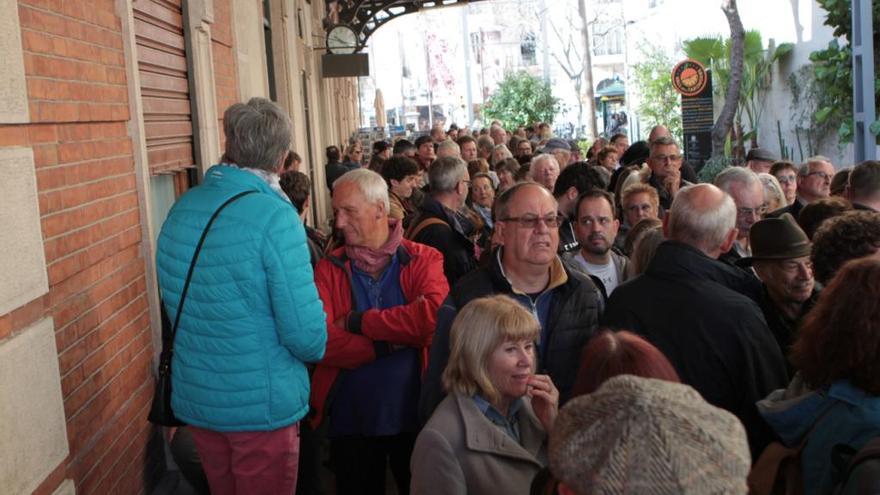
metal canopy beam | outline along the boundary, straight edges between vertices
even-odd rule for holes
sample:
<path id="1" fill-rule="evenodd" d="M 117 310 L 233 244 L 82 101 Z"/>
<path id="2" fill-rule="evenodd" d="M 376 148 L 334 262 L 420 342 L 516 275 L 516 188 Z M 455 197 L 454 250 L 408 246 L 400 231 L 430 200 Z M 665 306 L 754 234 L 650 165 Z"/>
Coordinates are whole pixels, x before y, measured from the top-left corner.
<path id="1" fill-rule="evenodd" d="M 339 24 L 347 25 L 353 29 L 357 35 L 358 41 L 357 51 L 363 50 L 370 36 L 380 27 L 393 19 L 425 9 L 461 5 L 484 0 L 363 0 L 352 2 L 338 2 L 337 4 L 351 4 L 351 6 L 344 6 L 335 14 L 328 13 L 328 22 L 324 22 L 327 30 Z"/>
<path id="2" fill-rule="evenodd" d="M 855 161 L 858 163 L 865 160 L 877 160 L 876 136 L 870 131 L 870 125 L 877 120 L 876 109 L 874 74 L 874 48 L 873 44 L 874 34 L 872 0 L 852 0 L 852 35 L 853 91 L 854 143 Z"/>

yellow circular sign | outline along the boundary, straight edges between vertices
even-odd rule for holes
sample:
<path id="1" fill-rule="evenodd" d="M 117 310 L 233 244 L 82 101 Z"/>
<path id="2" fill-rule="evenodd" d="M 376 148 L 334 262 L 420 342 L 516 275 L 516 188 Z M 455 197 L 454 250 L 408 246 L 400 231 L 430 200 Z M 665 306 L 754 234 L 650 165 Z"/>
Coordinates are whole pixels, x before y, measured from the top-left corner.
<path id="1" fill-rule="evenodd" d="M 685 96 L 696 96 L 706 87 L 708 75 L 703 65 L 696 61 L 691 59 L 686 59 L 675 66 L 672 71 L 672 84 L 676 91 Z"/>

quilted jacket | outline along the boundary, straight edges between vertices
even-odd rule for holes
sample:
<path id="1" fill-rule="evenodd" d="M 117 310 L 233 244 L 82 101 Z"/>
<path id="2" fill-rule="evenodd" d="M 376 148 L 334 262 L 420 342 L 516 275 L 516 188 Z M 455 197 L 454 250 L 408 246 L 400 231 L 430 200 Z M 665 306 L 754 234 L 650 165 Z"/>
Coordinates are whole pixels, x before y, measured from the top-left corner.
<path id="1" fill-rule="evenodd" d="M 224 208 L 210 229 L 194 271 L 176 336 L 172 368 L 172 406 L 178 418 L 194 426 L 222 432 L 274 430 L 297 422 L 308 413 L 309 377 L 304 363 L 322 359 L 327 339 L 324 314 L 313 279 L 304 229 L 292 205 L 284 200 L 261 179 L 248 171 L 219 164 L 207 171 L 204 183 L 181 196 L 169 213 L 158 238 L 157 267 L 160 290 L 170 319 L 174 321 L 186 275 L 198 240 L 211 215 L 225 200 L 240 192 L 254 189 L 257 193 L 244 196 Z"/>
<path id="2" fill-rule="evenodd" d="M 326 354 L 315 370 L 313 377 L 312 405 L 316 414 L 310 421 L 315 428 L 321 423 L 332 395 L 331 391 L 340 373 L 371 362 L 388 351 L 388 344 L 420 348 L 423 372 L 427 362 L 428 350 L 433 338 L 438 308 L 450 290 L 443 272 L 442 255 L 436 249 L 403 239 L 398 249 L 398 258 L 401 264 L 400 283 L 407 304 L 383 310 L 371 309 L 362 313 L 354 311 L 350 278 L 351 268 L 343 248 L 338 248 L 328 257 L 321 260 L 316 267 L 316 282 L 327 316 L 327 330 L 329 337 Z M 348 329 L 334 323 L 348 320 Z"/>

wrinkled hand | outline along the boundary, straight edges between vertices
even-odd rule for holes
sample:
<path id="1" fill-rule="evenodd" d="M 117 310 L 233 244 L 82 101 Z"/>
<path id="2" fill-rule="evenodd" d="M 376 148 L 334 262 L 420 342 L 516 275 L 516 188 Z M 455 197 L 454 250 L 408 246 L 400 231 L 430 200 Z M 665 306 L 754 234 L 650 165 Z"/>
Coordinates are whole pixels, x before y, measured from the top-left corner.
<path id="1" fill-rule="evenodd" d="M 559 396 L 559 392 L 548 375 L 533 375 L 529 380 L 527 384 L 527 394 L 531 399 L 532 408 L 544 428 L 546 432 L 550 433 L 558 413 Z"/>

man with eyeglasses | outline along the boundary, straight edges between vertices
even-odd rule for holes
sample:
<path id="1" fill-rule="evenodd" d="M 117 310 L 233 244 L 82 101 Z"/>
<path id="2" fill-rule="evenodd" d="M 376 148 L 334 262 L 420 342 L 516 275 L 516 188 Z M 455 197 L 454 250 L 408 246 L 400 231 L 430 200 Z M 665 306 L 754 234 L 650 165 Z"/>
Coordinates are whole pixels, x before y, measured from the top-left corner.
<path id="1" fill-rule="evenodd" d="M 562 221 L 556 200 L 544 187 L 532 182 L 522 182 L 511 187 L 499 196 L 495 204 L 495 238 L 500 246 L 491 255 L 490 262 L 462 278 L 453 288 L 437 315 L 438 320 L 426 374 L 424 379 L 419 409 L 421 421 L 426 421 L 444 395 L 440 378 L 449 358 L 449 330 L 458 310 L 473 299 L 500 294 L 508 295 L 531 311 L 542 327 L 538 343 L 538 372 L 549 374 L 560 391 L 560 405 L 569 398 L 579 365 L 582 347 L 596 331 L 601 305 L 598 289 L 586 275 L 569 267 L 557 256 L 558 228 Z"/>
<path id="2" fill-rule="evenodd" d="M 680 188 L 692 184 L 681 177 L 682 157 L 678 144 L 669 136 L 661 136 L 650 143 L 650 152 L 647 163 L 652 171 L 646 182 L 657 190 L 660 204 L 663 213 L 670 208 L 673 200 Z"/>
<path id="3" fill-rule="evenodd" d="M 740 167 L 729 167 L 716 176 L 714 184 L 732 197 L 736 206 L 736 225 L 737 233 L 736 240 L 730 250 L 719 257 L 720 260 L 735 265 L 738 259 L 751 255 L 749 233 L 752 226 L 761 219 L 766 212 L 766 202 L 763 185 L 757 175 L 748 168 Z"/>
<path id="4" fill-rule="evenodd" d="M 450 156 L 436 159 L 430 166 L 428 170 L 430 186 L 430 195 L 425 197 L 419 207 L 419 214 L 412 222 L 406 233 L 407 239 L 436 248 L 444 256 L 444 273 L 450 286 L 467 273 L 476 268 L 476 259 L 475 246 L 457 213 L 464 205 L 470 189 L 470 179 L 466 164 L 460 157 Z"/>
<path id="5" fill-rule="evenodd" d="M 797 183 L 797 197 L 793 203 L 770 213 L 768 217 L 778 217 L 785 213 L 790 213 L 793 217 L 797 218 L 802 208 L 808 204 L 816 200 L 829 197 L 831 181 L 836 171 L 829 158 L 822 156 L 815 156 L 808 159 L 806 163 L 801 166 L 798 172 Z"/>
<path id="6" fill-rule="evenodd" d="M 616 253 L 611 249 L 616 237 L 620 223 L 617 219 L 613 196 L 607 191 L 593 189 L 580 195 L 576 202 L 575 231 L 581 249 L 570 257 L 588 274 L 598 278 L 602 285 L 601 289 L 606 296 L 611 296 L 616 287 L 629 279 L 631 275 L 629 258 Z"/>

